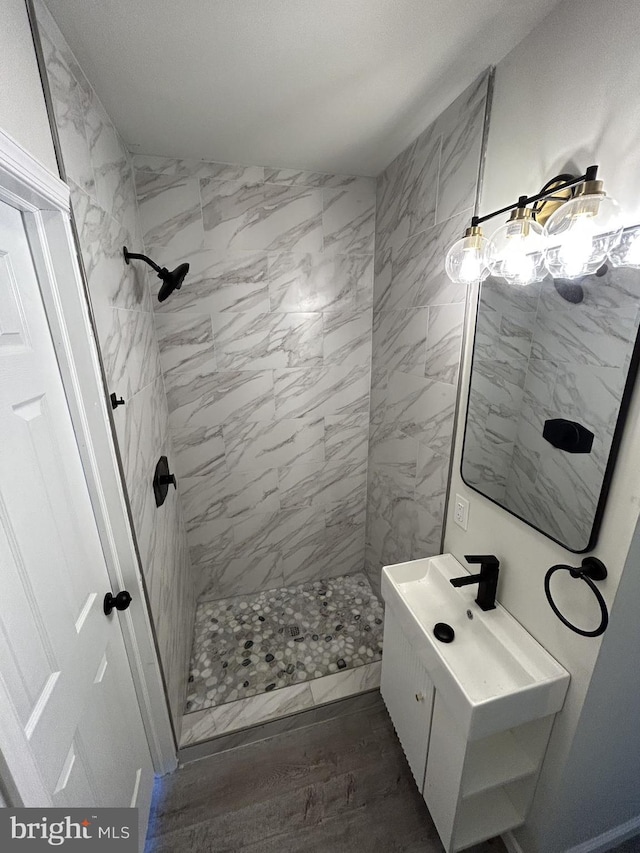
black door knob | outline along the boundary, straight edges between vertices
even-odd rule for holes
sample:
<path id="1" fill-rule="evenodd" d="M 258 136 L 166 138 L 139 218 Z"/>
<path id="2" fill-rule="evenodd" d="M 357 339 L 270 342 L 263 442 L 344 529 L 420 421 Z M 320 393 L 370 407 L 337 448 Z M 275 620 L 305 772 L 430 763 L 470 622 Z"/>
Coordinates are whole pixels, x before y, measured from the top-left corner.
<path id="1" fill-rule="evenodd" d="M 115 607 L 118 611 L 125 611 L 129 606 L 132 600 L 131 595 L 125 590 L 123 590 L 114 597 L 109 591 L 105 596 L 103 606 L 105 615 L 109 615 Z"/>
<path id="2" fill-rule="evenodd" d="M 158 476 L 158 480 L 159 484 L 168 486 L 172 484 L 177 490 L 177 485 L 176 478 L 174 474 L 163 474 Z"/>

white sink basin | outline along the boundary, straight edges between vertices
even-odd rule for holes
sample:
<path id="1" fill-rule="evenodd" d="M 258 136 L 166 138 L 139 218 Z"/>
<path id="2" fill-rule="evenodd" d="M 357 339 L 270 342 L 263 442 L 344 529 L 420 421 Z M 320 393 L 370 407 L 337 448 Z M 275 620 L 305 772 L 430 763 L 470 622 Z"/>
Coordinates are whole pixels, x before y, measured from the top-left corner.
<path id="1" fill-rule="evenodd" d="M 454 589 L 449 579 L 473 573 L 449 554 L 435 557 L 384 567 L 382 573 L 382 594 L 386 603 L 400 620 L 403 629 L 434 683 L 435 688 L 463 730 L 467 740 L 475 740 L 559 711 L 562 707 L 571 675 L 501 606 L 485 612 L 475 603 L 477 584 Z M 451 643 L 443 643 L 434 637 L 433 628 L 437 622 L 444 622 L 454 629 L 455 637 Z"/>

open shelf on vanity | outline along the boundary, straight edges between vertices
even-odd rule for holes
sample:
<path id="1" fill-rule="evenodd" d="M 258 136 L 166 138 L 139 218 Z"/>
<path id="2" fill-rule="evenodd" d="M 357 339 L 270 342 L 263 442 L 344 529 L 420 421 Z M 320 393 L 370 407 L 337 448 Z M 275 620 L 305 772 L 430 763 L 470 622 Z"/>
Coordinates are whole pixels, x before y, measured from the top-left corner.
<path id="1" fill-rule="evenodd" d="M 509 795 L 508 787 L 499 787 L 468 797 L 461 802 L 456 817 L 454 836 L 455 840 L 454 845 L 456 850 L 463 850 L 488 838 L 499 835 L 522 824 L 525 819 L 525 813 L 517 808 Z"/>
<path id="2" fill-rule="evenodd" d="M 465 799 L 537 773 L 539 769 L 541 756 L 540 742 L 545 745 L 552 720 L 546 718 L 469 743 L 464 768 L 461 787 L 461 797 Z"/>

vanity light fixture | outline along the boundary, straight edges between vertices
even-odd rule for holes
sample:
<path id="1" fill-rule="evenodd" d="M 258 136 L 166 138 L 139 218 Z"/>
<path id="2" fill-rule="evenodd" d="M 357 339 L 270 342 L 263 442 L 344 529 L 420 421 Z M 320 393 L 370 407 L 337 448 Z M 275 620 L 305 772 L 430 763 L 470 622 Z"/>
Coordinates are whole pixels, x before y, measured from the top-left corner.
<path id="1" fill-rule="evenodd" d="M 597 166 L 588 169 L 583 183 L 578 186 L 573 197 L 552 213 L 545 225 L 546 247 L 546 266 L 553 277 L 573 278 L 595 273 L 602 265 L 609 254 L 619 243 L 623 227 L 619 205 L 604 192 L 602 181 L 596 180 Z"/>
<path id="2" fill-rule="evenodd" d="M 464 236 L 455 242 L 448 251 L 445 264 L 448 276 L 454 283 L 467 285 L 477 281 L 483 281 L 489 274 L 489 241 L 484 237 L 481 226 L 472 223 L 472 226 L 466 229 Z"/>
<path id="3" fill-rule="evenodd" d="M 521 196 L 517 202 L 483 216 L 474 216 L 464 237 L 453 244 L 446 256 L 446 271 L 453 282 L 465 284 L 484 280 L 489 273 L 503 278 L 515 285 L 526 285 L 542 279 L 549 272 L 554 277 L 572 279 L 596 272 L 608 257 L 612 257 L 621 239 L 622 227 L 620 209 L 615 201 L 605 194 L 602 181 L 597 180 L 598 166 L 590 166 L 582 176 L 560 175 L 548 182 L 538 194 L 529 197 Z M 483 237 L 480 227 L 483 222 L 506 213 L 511 213 L 509 220 L 497 230 L 490 241 Z M 640 267 L 640 234 L 637 243 L 629 241 L 628 251 Z M 543 230 L 540 220 L 545 219 L 544 208 L 556 205 Z"/>
<path id="4" fill-rule="evenodd" d="M 516 208 L 512 212 L 507 222 L 498 228 L 491 237 L 489 252 L 490 256 L 489 269 L 491 274 L 506 279 L 510 284 L 524 286 L 543 279 L 546 275 L 544 229 L 536 220 L 534 211 L 526 206 L 527 198 L 521 197 Z"/>

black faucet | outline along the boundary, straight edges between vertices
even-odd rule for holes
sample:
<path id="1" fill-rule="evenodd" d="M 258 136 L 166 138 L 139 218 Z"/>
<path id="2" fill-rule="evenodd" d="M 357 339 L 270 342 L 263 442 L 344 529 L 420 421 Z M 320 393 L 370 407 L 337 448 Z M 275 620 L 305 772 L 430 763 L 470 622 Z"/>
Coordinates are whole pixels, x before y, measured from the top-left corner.
<path id="1" fill-rule="evenodd" d="M 480 574 L 471 575 L 450 579 L 450 583 L 455 587 L 459 587 L 471 584 L 478 583 L 478 594 L 475 600 L 479 607 L 484 611 L 495 609 L 495 603 L 499 571 L 499 560 L 493 555 L 465 555 L 466 561 L 471 564 L 480 563 Z"/>

